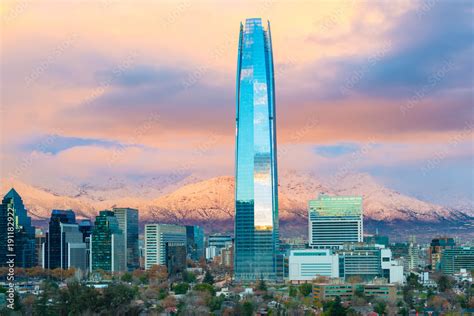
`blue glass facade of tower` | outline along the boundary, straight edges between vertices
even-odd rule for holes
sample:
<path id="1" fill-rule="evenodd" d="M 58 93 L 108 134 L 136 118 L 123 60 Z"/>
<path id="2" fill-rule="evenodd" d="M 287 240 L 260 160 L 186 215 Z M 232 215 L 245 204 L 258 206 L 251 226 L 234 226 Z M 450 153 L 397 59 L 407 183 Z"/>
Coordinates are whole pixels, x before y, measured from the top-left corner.
<path id="1" fill-rule="evenodd" d="M 61 223 L 68 224 L 76 224 L 75 213 L 71 210 L 53 210 L 51 214 L 49 225 L 49 230 L 46 234 L 46 240 L 44 246 L 44 268 L 50 269 L 61 268 L 65 269 L 66 267 L 65 262 L 67 262 L 67 245 L 61 227 Z"/>
<path id="2" fill-rule="evenodd" d="M 263 278 L 270 280 L 276 279 L 276 254 L 278 247 L 278 209 L 275 113 L 274 75 L 271 36 L 269 21 L 266 30 L 262 25 L 261 18 L 246 19 L 245 27 L 241 24 L 240 31 L 237 70 L 236 105 L 236 177 L 235 206 L 235 256 L 234 263 L 235 279 L 245 281 Z"/>
<path id="3" fill-rule="evenodd" d="M 14 266 L 17 268 L 29 268 L 35 266 L 36 262 L 35 235 L 35 227 L 31 225 L 31 219 L 28 215 L 27 211 L 19 194 L 12 188 L 4 197 L 0 206 L 0 266 L 9 266 L 10 260 L 14 260 Z M 13 240 L 13 244 L 8 242 Z"/>

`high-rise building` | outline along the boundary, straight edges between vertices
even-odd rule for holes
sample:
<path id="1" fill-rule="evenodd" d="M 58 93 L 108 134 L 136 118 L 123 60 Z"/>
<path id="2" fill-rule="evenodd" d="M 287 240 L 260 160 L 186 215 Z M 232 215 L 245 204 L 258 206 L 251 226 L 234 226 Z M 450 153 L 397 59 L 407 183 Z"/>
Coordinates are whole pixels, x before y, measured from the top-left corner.
<path id="1" fill-rule="evenodd" d="M 185 244 L 173 242 L 167 242 L 165 246 L 166 250 L 166 265 L 169 275 L 175 275 L 185 270 L 186 266 L 187 249 Z"/>
<path id="2" fill-rule="evenodd" d="M 340 259 L 339 266 L 339 277 L 344 278 L 347 280 L 351 277 L 356 276 L 360 277 L 363 281 L 369 281 L 382 276 L 382 258 L 381 249 L 373 246 L 356 246 L 337 251 Z"/>
<path id="3" fill-rule="evenodd" d="M 212 260 L 215 256 L 219 256 L 220 255 L 222 250 L 231 247 L 233 244 L 233 240 L 232 236 L 228 235 L 214 234 L 216 235 L 211 235 L 207 236 L 206 240 L 205 257 L 208 260 Z"/>
<path id="4" fill-rule="evenodd" d="M 199 261 L 200 259 L 204 257 L 205 253 L 204 242 L 204 233 L 203 229 L 199 226 L 186 226 L 187 242 L 187 253 L 190 258 L 195 261 Z"/>
<path id="5" fill-rule="evenodd" d="M 114 212 L 119 224 L 119 226 L 122 231 L 124 235 L 125 241 L 125 246 L 127 267 L 128 271 L 132 271 L 139 268 L 139 241 L 138 243 L 139 235 L 139 215 L 137 209 L 129 208 L 113 208 L 113 212 Z"/>
<path id="6" fill-rule="evenodd" d="M 86 247 L 86 259 L 87 257 L 86 263 L 86 267 L 89 271 L 90 267 L 90 251 L 91 251 L 90 247 L 90 243 L 93 226 L 92 222 L 88 219 L 83 219 L 79 224 L 79 230 L 82 234 L 83 238 L 83 242 L 85 243 Z"/>
<path id="7" fill-rule="evenodd" d="M 27 211 L 19 194 L 12 188 L 4 197 L 0 206 L 0 266 L 8 266 L 10 261 L 14 261 L 14 266 L 18 268 L 28 268 L 36 265 L 35 232 L 35 228 L 31 224 L 31 218 L 27 215 Z"/>
<path id="8" fill-rule="evenodd" d="M 362 197 L 350 196 L 329 197 L 321 194 L 318 199 L 309 201 L 309 212 L 308 216 L 309 226 L 309 246 L 315 248 L 339 248 L 346 243 L 354 243 L 363 241 L 363 222 Z"/>
<path id="9" fill-rule="evenodd" d="M 166 265 L 167 259 L 166 246 L 186 246 L 187 237 L 185 226 L 181 226 L 170 224 L 145 224 L 145 269 L 149 269 L 154 265 Z"/>
<path id="10" fill-rule="evenodd" d="M 124 236 L 113 211 L 105 210 L 100 212 L 96 219 L 93 230 L 92 229 L 91 241 L 90 266 L 92 271 L 100 269 L 105 271 L 114 272 L 121 272 L 126 271 L 125 250 L 125 243 Z"/>
<path id="11" fill-rule="evenodd" d="M 221 250 L 221 256 L 220 254 L 221 260 L 220 264 L 228 268 L 233 268 L 234 249 L 233 246 L 231 246 L 227 248 Z"/>
<path id="12" fill-rule="evenodd" d="M 472 271 L 474 268 L 474 247 L 455 247 L 442 250 L 442 255 L 440 265 L 440 270 L 445 274 L 451 275 L 457 273 L 459 273 L 461 269 L 465 269 L 468 271 Z"/>
<path id="13" fill-rule="evenodd" d="M 260 18 L 246 19 L 245 27 L 241 24 L 240 28 L 237 69 L 236 106 L 236 162 L 235 217 L 235 248 L 234 265 L 235 279 L 240 280 L 254 280 L 258 278 L 271 279 L 276 279 L 276 258 L 279 240 L 277 162 L 276 133 L 275 98 L 273 59 L 270 26 L 268 21 L 266 30 L 263 26 Z"/>
<path id="14" fill-rule="evenodd" d="M 406 260 L 406 270 L 409 271 L 414 271 L 418 269 L 420 264 L 420 251 L 419 246 L 416 242 L 416 237 L 411 235 L 408 241 L 408 254 Z"/>
<path id="15" fill-rule="evenodd" d="M 43 245 L 46 241 L 46 236 L 44 232 L 41 228 L 36 228 L 35 231 L 35 242 L 36 262 L 36 266 L 42 266 L 43 264 Z"/>
<path id="16" fill-rule="evenodd" d="M 437 238 L 431 240 L 430 246 L 428 250 L 429 258 L 430 265 L 432 270 L 436 270 L 440 268 L 439 265 L 441 261 L 442 255 L 443 250 L 447 249 L 451 249 L 455 247 L 456 245 L 455 241 L 453 238 L 449 237 L 441 237 Z"/>
<path id="17" fill-rule="evenodd" d="M 79 225 L 76 223 L 75 214 L 72 210 L 53 210 L 51 214 L 49 225 L 49 229 L 46 235 L 46 239 L 44 245 L 43 256 L 43 268 L 52 269 L 58 268 L 67 269 L 72 267 L 84 270 L 87 268 L 86 245 L 83 241 L 83 236 L 79 229 Z"/>

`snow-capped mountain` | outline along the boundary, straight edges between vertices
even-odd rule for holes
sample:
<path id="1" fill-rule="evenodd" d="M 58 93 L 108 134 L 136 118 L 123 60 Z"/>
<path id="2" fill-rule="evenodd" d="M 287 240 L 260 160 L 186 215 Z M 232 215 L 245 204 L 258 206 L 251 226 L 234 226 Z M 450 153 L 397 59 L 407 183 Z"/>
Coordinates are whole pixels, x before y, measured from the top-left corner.
<path id="1" fill-rule="evenodd" d="M 100 184 L 63 185 L 58 188 L 42 188 L 26 184 L 19 181 L 2 181 L 2 193 L 14 186 L 22 197 L 33 219 L 39 220 L 48 218 L 52 209 L 73 209 L 81 217 L 94 217 L 101 209 L 109 209 L 114 206 L 125 206 L 139 208 L 141 222 L 165 222 L 203 225 L 208 231 L 231 230 L 233 225 L 234 203 L 234 177 L 224 176 L 207 179 L 197 176 L 184 176 L 171 179 L 167 175 L 160 178 L 149 178 L 127 183 L 126 179 L 112 179 Z M 315 198 L 321 193 L 332 195 L 360 195 L 364 197 L 364 217 L 368 220 L 387 222 L 415 222 L 434 223 L 442 221 L 453 221 L 470 220 L 470 214 L 426 202 L 404 195 L 380 185 L 369 174 L 349 174 L 330 179 L 321 179 L 314 175 L 294 172 L 286 172 L 279 175 L 279 214 L 282 231 L 293 230 L 304 231 L 307 219 L 307 204 L 309 199 Z"/>

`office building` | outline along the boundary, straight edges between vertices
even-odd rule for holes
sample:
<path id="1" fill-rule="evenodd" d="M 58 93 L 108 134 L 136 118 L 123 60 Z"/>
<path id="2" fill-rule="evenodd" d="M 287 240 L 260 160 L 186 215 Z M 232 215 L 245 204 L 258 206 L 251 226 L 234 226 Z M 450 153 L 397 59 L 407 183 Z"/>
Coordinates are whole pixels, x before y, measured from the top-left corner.
<path id="1" fill-rule="evenodd" d="M 86 247 L 86 259 L 87 257 L 86 264 L 86 269 L 90 271 L 90 250 L 91 252 L 90 245 L 91 237 L 93 226 L 92 222 L 88 219 L 84 219 L 80 221 L 79 226 L 79 230 L 82 234 L 83 238 L 83 242 L 85 243 Z"/>
<path id="2" fill-rule="evenodd" d="M 72 210 L 53 210 L 49 222 L 49 227 L 44 245 L 43 255 L 43 268 L 50 269 L 57 269 L 55 268 L 67 269 L 71 267 L 84 270 L 87 268 L 87 256 L 86 245 L 83 241 L 83 236 L 79 229 L 79 225 L 76 223 L 75 214 Z"/>
<path id="3" fill-rule="evenodd" d="M 348 280 L 353 276 L 358 276 L 364 281 L 369 281 L 382 276 L 382 264 L 381 249 L 376 247 L 359 245 L 357 246 L 353 246 L 346 249 L 340 250 L 338 252 L 340 260 L 339 265 L 339 277 Z"/>
<path id="4" fill-rule="evenodd" d="M 380 248 L 381 259 L 381 263 L 382 275 L 389 283 L 393 283 L 404 284 L 404 269 L 403 264 L 398 260 L 393 260 L 392 253 L 391 249 L 387 248 Z"/>
<path id="5" fill-rule="evenodd" d="M 121 272 L 126 271 L 125 239 L 122 231 L 119 226 L 118 221 L 113 211 L 105 210 L 100 212 L 96 218 L 92 232 L 90 244 L 90 268 L 93 272 L 99 269 L 110 272 Z"/>
<path id="6" fill-rule="evenodd" d="M 447 237 L 439 237 L 441 238 L 436 238 L 431 241 L 430 246 L 428 251 L 429 261 L 432 270 L 439 270 L 440 268 L 440 264 L 443 250 L 447 249 L 451 249 L 455 247 L 456 245 L 455 241 L 453 238 Z"/>
<path id="7" fill-rule="evenodd" d="M 458 273 L 463 269 L 467 271 L 471 271 L 474 270 L 474 247 L 455 247 L 451 248 L 442 250 L 442 255 L 440 263 L 440 270 L 445 274 L 452 275 Z"/>
<path id="8" fill-rule="evenodd" d="M 171 276 L 178 274 L 185 270 L 186 268 L 187 249 L 185 244 L 172 242 L 166 242 L 165 249 L 166 247 L 166 265 L 168 273 Z"/>
<path id="9" fill-rule="evenodd" d="M 139 214 L 137 209 L 129 208 L 113 208 L 113 211 L 117 219 L 119 226 L 122 231 L 124 235 L 125 242 L 125 246 L 126 262 L 128 271 L 132 271 L 139 268 Z"/>
<path id="10" fill-rule="evenodd" d="M 204 232 L 202 228 L 198 226 L 186 226 L 187 242 L 187 253 L 189 258 L 195 261 L 198 261 L 205 256 L 204 237 Z"/>
<path id="11" fill-rule="evenodd" d="M 313 296 L 314 306 L 321 306 L 322 303 L 326 301 L 333 300 L 338 296 L 343 302 L 351 301 L 354 294 L 354 285 L 352 284 L 340 282 L 333 282 L 329 283 L 314 283 L 312 292 Z"/>
<path id="12" fill-rule="evenodd" d="M 221 256 L 220 254 L 221 260 L 220 264 L 225 267 L 228 268 L 233 268 L 234 253 L 233 246 L 231 246 L 227 248 L 221 250 Z"/>
<path id="13" fill-rule="evenodd" d="M 166 265 L 166 245 L 186 246 L 187 236 L 185 227 L 171 224 L 147 224 L 145 227 L 145 269 L 149 269 L 152 265 Z"/>
<path id="14" fill-rule="evenodd" d="M 362 292 L 364 296 L 370 299 L 371 301 L 378 300 L 388 301 L 394 303 L 400 299 L 398 293 L 399 291 L 397 285 L 384 283 L 356 284 L 344 283 L 339 280 L 335 280 L 328 283 L 313 283 L 313 298 L 315 306 L 321 306 L 322 303 L 326 301 L 333 300 L 337 297 L 340 297 L 343 302 L 350 302 L 353 300 L 356 291 Z"/>
<path id="15" fill-rule="evenodd" d="M 220 256 L 221 254 L 222 249 L 230 248 L 233 244 L 233 238 L 229 235 L 221 235 L 215 234 L 217 235 L 209 235 L 207 238 L 207 246 L 205 250 L 205 256 L 207 260 L 211 260 L 216 256 Z"/>
<path id="16" fill-rule="evenodd" d="M 43 264 L 43 244 L 44 244 L 46 240 L 46 236 L 43 230 L 39 228 L 35 228 L 35 242 L 36 262 L 36 266 L 40 266 L 40 268 Z"/>
<path id="17" fill-rule="evenodd" d="M 406 259 L 406 270 L 409 272 L 415 271 L 419 269 L 420 267 L 421 262 L 420 257 L 420 251 L 419 246 L 416 242 L 416 240 L 414 236 L 413 236 L 409 238 L 408 245 L 408 253 Z"/>
<path id="18" fill-rule="evenodd" d="M 276 258 L 279 238 L 278 207 L 278 197 L 276 131 L 275 98 L 274 77 L 270 22 L 264 29 L 261 18 L 246 19 L 245 28 L 241 23 L 238 49 L 236 103 L 236 178 L 235 201 L 235 241 L 234 272 L 236 280 L 253 280 L 260 278 L 271 280 L 276 279 Z"/>
<path id="19" fill-rule="evenodd" d="M 12 188 L 4 197 L 0 206 L 0 236 L 0 266 L 8 266 L 12 260 L 16 268 L 29 268 L 35 266 L 37 262 L 36 258 L 35 237 L 35 227 L 31 225 L 31 219 L 28 215 L 20 195 Z"/>
<path id="20" fill-rule="evenodd" d="M 329 249 L 307 249 L 305 250 L 291 250 L 289 257 L 289 276 L 288 274 L 289 281 L 297 283 L 310 281 L 320 276 L 332 278 L 339 278 L 339 256 Z"/>
<path id="21" fill-rule="evenodd" d="M 309 246 L 315 248 L 340 248 L 346 243 L 355 243 L 363 241 L 363 222 L 362 197 L 348 196 L 332 197 L 321 195 L 318 199 L 309 201 L 309 211 L 308 215 L 309 227 Z"/>

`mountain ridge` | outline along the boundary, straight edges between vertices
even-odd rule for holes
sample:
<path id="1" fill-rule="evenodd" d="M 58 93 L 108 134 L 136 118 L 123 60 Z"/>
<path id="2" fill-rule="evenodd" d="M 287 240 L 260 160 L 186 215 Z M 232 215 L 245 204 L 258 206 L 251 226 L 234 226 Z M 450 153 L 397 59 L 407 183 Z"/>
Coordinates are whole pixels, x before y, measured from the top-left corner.
<path id="1" fill-rule="evenodd" d="M 2 181 L 2 192 L 6 192 L 10 186 L 15 187 L 22 197 L 33 219 L 43 221 L 47 219 L 52 209 L 73 209 L 79 217 L 94 217 L 101 209 L 109 209 L 115 206 L 139 208 L 141 223 L 154 222 L 161 222 L 185 224 L 199 224 L 209 231 L 227 230 L 231 231 L 233 227 L 234 203 L 234 178 L 230 176 L 222 176 L 204 179 L 200 177 L 191 175 L 168 181 L 168 185 L 162 187 L 144 186 L 142 182 L 135 189 L 122 183 L 111 183 L 98 189 L 90 184 L 78 186 L 67 194 L 59 194 L 53 189 L 40 188 L 18 181 Z M 280 175 L 279 192 L 279 217 L 283 231 L 305 231 L 307 220 L 307 202 L 322 193 L 330 195 L 359 195 L 364 197 L 364 218 L 371 221 L 388 223 L 403 222 L 437 223 L 445 221 L 466 221 L 472 218 L 470 214 L 419 200 L 392 190 L 380 184 L 371 176 L 365 173 L 349 174 L 323 181 L 313 175 L 289 171 Z M 148 192 L 145 196 L 138 196 L 142 189 Z"/>

